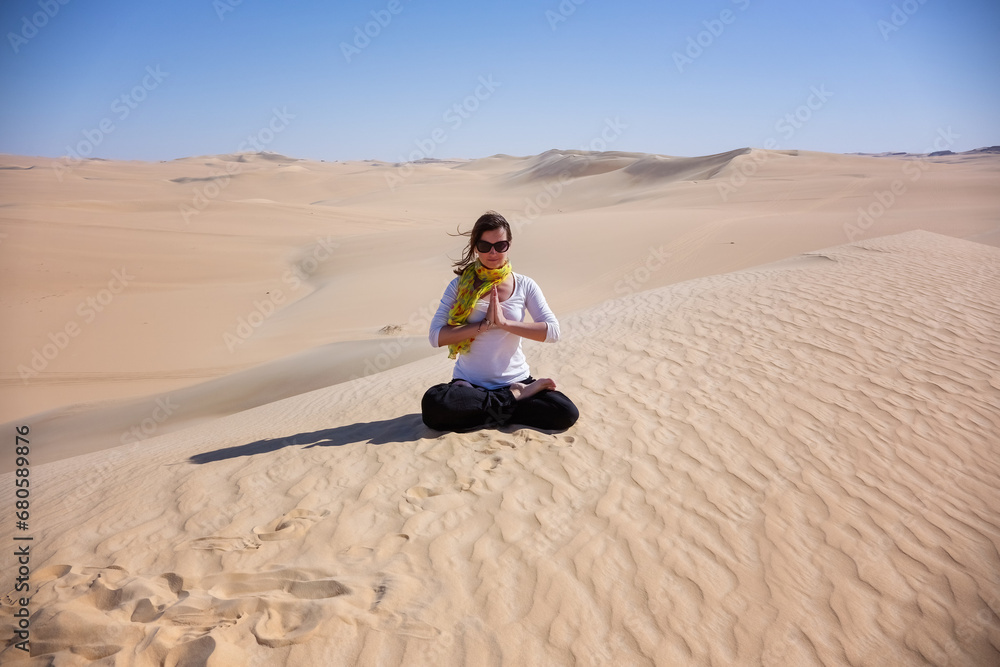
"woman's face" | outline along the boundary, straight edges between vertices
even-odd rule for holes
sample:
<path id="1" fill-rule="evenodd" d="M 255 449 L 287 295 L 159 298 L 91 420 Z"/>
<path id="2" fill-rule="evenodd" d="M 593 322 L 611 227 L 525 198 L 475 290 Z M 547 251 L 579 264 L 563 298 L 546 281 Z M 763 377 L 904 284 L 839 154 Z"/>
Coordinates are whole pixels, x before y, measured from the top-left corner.
<path id="1" fill-rule="evenodd" d="M 507 260 L 507 256 L 509 248 L 504 252 L 498 252 L 495 247 L 491 247 L 488 252 L 482 253 L 476 247 L 476 254 L 482 265 L 487 268 L 492 269 L 500 268 Z M 508 240 L 506 230 L 502 229 L 484 231 L 480 238 L 480 242 L 495 243 Z"/>

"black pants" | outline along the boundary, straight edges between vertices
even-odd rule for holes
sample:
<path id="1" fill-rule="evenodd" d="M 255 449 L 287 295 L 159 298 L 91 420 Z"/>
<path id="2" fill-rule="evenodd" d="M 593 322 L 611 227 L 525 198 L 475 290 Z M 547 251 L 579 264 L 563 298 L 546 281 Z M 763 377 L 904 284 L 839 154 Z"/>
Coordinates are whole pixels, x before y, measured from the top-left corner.
<path id="1" fill-rule="evenodd" d="M 450 382 L 433 386 L 426 391 L 422 399 L 422 420 L 430 428 L 442 431 L 464 431 L 483 427 L 494 428 L 511 424 L 516 424 L 551 430 L 566 430 L 576 422 L 579 416 L 578 410 L 571 400 L 559 391 L 547 389 L 521 401 L 515 399 L 509 387 L 491 390 L 475 385 L 470 387 L 456 385 L 457 378 Z M 526 384 L 536 381 L 531 376 L 519 382 Z"/>

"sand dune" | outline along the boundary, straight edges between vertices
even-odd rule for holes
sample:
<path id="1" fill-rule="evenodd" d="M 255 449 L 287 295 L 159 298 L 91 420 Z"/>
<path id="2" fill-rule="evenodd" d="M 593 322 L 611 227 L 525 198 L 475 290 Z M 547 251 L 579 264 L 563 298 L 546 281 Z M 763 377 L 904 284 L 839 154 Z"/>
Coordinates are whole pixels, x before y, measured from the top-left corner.
<path id="1" fill-rule="evenodd" d="M 657 180 L 660 185 L 682 180 L 708 179 L 714 176 L 737 156 L 749 153 L 751 149 L 745 148 L 714 155 L 694 158 L 676 157 L 615 152 L 608 152 L 597 154 L 580 151 L 549 151 L 530 159 L 524 167 L 510 174 L 510 179 L 515 182 L 519 181 L 532 182 L 541 180 L 582 178 L 620 171 L 636 179 Z"/>
<path id="2" fill-rule="evenodd" d="M 0 369 L 0 419 L 7 423 L 32 416 L 44 423 L 60 409 L 80 413 L 84 404 L 162 396 L 169 391 L 276 361 L 332 342 L 379 341 L 378 329 L 412 321 L 407 333 L 415 335 L 426 322 L 422 313 L 440 295 L 451 264 L 458 257 L 458 241 L 447 236 L 489 207 L 503 211 L 515 222 L 518 266 L 545 286 L 548 301 L 561 314 L 589 307 L 639 286 L 643 289 L 745 268 L 826 246 L 919 228 L 1000 246 L 1000 195 L 995 191 L 1000 162 L 995 154 L 918 161 L 745 148 L 710 157 L 680 158 L 620 152 L 549 151 L 538 156 L 392 166 L 377 162 L 323 163 L 270 154 L 203 156 L 159 163 L 0 157 L 0 165 L 32 168 L 6 171 L 0 180 L 0 308 L 8 322 Z M 562 258 L 589 262 L 595 256 L 595 240 L 615 229 L 615 241 L 599 243 L 599 264 L 583 281 L 562 269 Z M 408 277 L 393 296 L 373 308 L 369 296 L 385 278 L 387 265 Z M 120 294 L 108 294 L 115 270 L 135 277 Z M 227 345 L 250 318 L 259 323 L 250 336 Z M 80 332 L 66 348 L 54 346 L 68 325 Z M 103 299 L 100 312 L 88 300 Z"/>
<path id="3" fill-rule="evenodd" d="M 654 179 L 690 180 L 711 178 L 732 161 L 735 157 L 749 153 L 751 149 L 747 148 L 700 158 L 669 158 L 665 159 L 658 156 L 647 156 L 635 162 L 624 169 L 625 172 L 639 178 Z"/>
<path id="4" fill-rule="evenodd" d="M 484 664 L 986 665 L 1000 663 L 1000 300 L 1000 158 L 989 151 L 933 156 L 869 156 L 741 149 L 696 158 L 558 150 L 535 156 L 391 163 L 324 163 L 265 153 L 201 156 L 157 163 L 0 156 L 0 304 L 7 326 L 0 370 L 0 420 L 31 427 L 31 664 L 197 665 Z M 584 415 L 566 434 L 513 428 L 467 434 L 430 432 L 416 414 L 423 389 L 451 377 L 451 362 L 426 343 L 426 329 L 464 241 L 447 236 L 487 208 L 503 211 L 514 224 L 513 265 L 540 284 L 564 331 L 558 345 L 525 343 L 533 375 L 554 377 Z M 0 574 L 12 590 L 0 603 L 0 638 L 13 638 L 16 561 L 8 554 Z M 0 505 L 14 507 L 15 456 L 0 461 Z M 26 658 L 6 640 L 0 664 Z M 14 521 L 0 523 L 0 539 L 13 544 Z"/>
<path id="5" fill-rule="evenodd" d="M 126 664 L 758 664 L 771 665 L 876 664 L 987 665 L 1000 661 L 1000 460 L 996 435 L 1000 427 L 1000 249 L 920 231 L 827 248 L 767 266 L 619 296 L 563 319 L 564 341 L 529 347 L 533 373 L 555 376 L 584 415 L 571 431 L 552 435 L 524 428 L 446 435 L 424 428 L 415 413 L 423 388 L 448 376 L 450 365 L 441 355 L 248 410 L 140 443 L 37 467 L 34 552 L 33 645 L 36 656 Z M 0 502 L 13 502 L 8 473 Z"/>
<path id="6" fill-rule="evenodd" d="M 533 181 L 561 178 L 578 178 L 606 173 L 624 168 L 636 161 L 636 157 L 618 153 L 604 153 L 596 155 L 581 151 L 562 151 L 552 150 L 530 159 L 524 167 L 510 174 L 510 180 L 515 181 L 535 182 Z"/>

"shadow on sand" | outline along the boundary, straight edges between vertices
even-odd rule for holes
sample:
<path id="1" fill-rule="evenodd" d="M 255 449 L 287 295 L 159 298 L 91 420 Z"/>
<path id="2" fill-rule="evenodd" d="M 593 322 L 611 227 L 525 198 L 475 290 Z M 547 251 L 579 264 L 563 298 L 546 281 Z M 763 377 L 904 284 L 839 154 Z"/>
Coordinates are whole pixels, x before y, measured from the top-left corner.
<path id="1" fill-rule="evenodd" d="M 278 438 L 260 440 L 246 444 L 219 449 L 194 455 L 187 459 L 189 463 L 202 464 L 240 457 L 272 452 L 288 446 L 340 446 L 353 443 L 367 443 L 380 445 L 392 442 L 414 442 L 423 438 L 436 438 L 447 432 L 428 428 L 418 412 L 386 420 L 363 422 Z M 482 430 L 494 430 L 500 433 L 510 433 L 519 429 L 527 429 L 548 434 L 559 432 L 515 424 L 509 424 L 497 429 L 482 427 L 457 432 L 470 433 Z"/>
<path id="2" fill-rule="evenodd" d="M 414 413 L 386 420 L 358 423 L 278 438 L 260 440 L 246 444 L 224 448 L 191 456 L 187 461 L 197 464 L 203 464 L 222 460 L 271 452 L 289 446 L 340 446 L 352 443 L 368 443 L 380 445 L 390 442 L 411 442 L 423 438 L 435 438 L 442 433 L 429 428 L 423 424 L 420 414 Z"/>

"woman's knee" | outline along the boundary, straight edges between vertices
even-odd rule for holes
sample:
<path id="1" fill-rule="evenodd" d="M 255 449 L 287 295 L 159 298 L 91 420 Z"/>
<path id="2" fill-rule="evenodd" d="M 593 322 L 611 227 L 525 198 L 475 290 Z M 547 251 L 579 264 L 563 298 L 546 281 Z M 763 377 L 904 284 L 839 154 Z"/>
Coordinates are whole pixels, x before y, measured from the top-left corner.
<path id="1" fill-rule="evenodd" d="M 566 399 L 558 402 L 558 408 L 552 411 L 552 418 L 553 428 L 560 430 L 565 430 L 573 426 L 579 418 L 579 410 L 572 401 L 564 397 Z"/>
<path id="2" fill-rule="evenodd" d="M 426 391 L 421 401 L 421 411 L 424 424 L 436 430 L 450 431 L 476 427 L 484 421 L 484 401 L 489 398 L 486 390 L 454 383 L 443 383 L 432 387 Z"/>
<path id="3" fill-rule="evenodd" d="M 547 409 L 551 419 L 552 427 L 561 430 L 566 430 L 575 424 L 579 417 L 579 411 L 576 405 L 566 395 L 559 391 L 555 390 L 545 392 L 545 397 L 548 404 Z"/>
<path id="4" fill-rule="evenodd" d="M 422 419 L 425 425 L 436 430 L 447 430 L 443 427 L 446 423 L 446 416 L 447 410 L 443 400 L 449 386 L 448 384 L 440 384 L 431 387 L 426 390 L 421 400 L 421 413 Z"/>
<path id="5" fill-rule="evenodd" d="M 519 405 L 512 418 L 512 422 L 543 429 L 561 431 L 566 430 L 575 424 L 579 417 L 579 411 L 573 402 L 560 392 L 554 391 L 544 391 Z"/>

